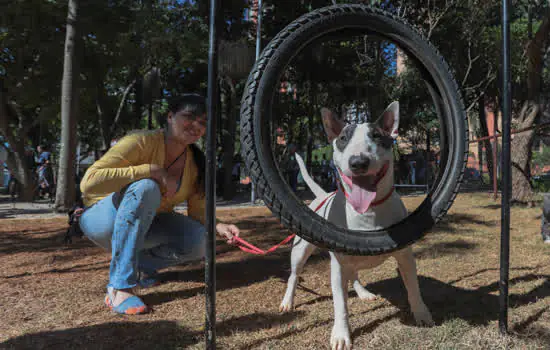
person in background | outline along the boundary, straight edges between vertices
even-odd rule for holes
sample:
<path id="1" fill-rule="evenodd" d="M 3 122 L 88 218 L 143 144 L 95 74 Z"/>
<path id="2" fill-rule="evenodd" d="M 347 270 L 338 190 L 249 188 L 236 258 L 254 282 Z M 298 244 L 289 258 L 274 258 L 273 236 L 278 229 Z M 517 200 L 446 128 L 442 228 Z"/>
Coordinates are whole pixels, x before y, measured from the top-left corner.
<path id="1" fill-rule="evenodd" d="M 51 172 L 50 163 L 51 153 L 47 145 L 38 145 L 37 150 L 38 154 L 36 162 L 37 166 L 38 182 L 39 193 L 42 197 L 53 185 L 53 175 Z"/>

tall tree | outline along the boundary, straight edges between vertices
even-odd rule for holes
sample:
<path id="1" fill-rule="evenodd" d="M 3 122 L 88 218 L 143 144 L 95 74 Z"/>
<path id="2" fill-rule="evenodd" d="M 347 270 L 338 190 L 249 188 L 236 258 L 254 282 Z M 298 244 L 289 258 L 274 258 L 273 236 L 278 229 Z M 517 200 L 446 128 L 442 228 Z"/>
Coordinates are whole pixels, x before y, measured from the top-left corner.
<path id="1" fill-rule="evenodd" d="M 527 128 L 533 126 L 540 116 L 542 111 L 548 108 L 548 101 L 544 101 L 541 97 L 541 92 L 544 62 L 544 58 L 549 47 L 550 23 L 550 5 L 546 11 L 545 15 L 536 32 L 528 41 L 525 50 L 525 55 L 527 62 L 527 72 L 525 80 L 525 84 L 527 88 L 526 94 L 521 111 L 515 115 L 514 126 L 520 129 Z M 529 202 L 533 200 L 534 191 L 530 181 L 531 175 L 530 165 L 532 157 L 532 147 L 536 131 L 532 130 L 515 135 L 512 141 L 511 149 L 513 150 L 511 155 L 512 169 L 512 200 L 520 202 Z M 532 20 L 531 15 L 528 19 Z"/>
<path id="2" fill-rule="evenodd" d="M 61 117 L 62 121 L 60 158 L 55 206 L 56 211 L 68 211 L 74 205 L 75 197 L 75 171 L 76 133 L 78 98 L 77 87 L 78 89 L 78 56 L 77 52 L 78 40 L 78 0 L 69 0 L 68 5 L 65 46 L 61 98 Z"/>

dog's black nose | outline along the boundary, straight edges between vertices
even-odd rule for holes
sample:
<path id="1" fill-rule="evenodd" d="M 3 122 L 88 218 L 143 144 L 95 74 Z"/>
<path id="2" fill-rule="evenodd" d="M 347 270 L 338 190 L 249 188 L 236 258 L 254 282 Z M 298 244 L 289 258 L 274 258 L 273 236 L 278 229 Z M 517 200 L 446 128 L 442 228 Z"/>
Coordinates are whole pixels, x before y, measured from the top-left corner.
<path id="1" fill-rule="evenodd" d="M 350 157 L 349 162 L 350 169 L 353 171 L 367 170 L 370 162 L 368 158 L 362 155 L 360 156 L 355 155 Z"/>

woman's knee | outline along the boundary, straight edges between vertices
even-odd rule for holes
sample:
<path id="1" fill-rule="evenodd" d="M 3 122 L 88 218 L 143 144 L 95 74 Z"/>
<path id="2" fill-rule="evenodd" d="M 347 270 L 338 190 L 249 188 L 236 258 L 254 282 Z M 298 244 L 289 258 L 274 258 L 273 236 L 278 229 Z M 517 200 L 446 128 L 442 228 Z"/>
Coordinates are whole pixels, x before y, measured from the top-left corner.
<path id="1" fill-rule="evenodd" d="M 93 206 L 85 210 L 79 220 L 79 224 L 80 228 L 87 237 L 95 243 L 103 248 L 110 249 L 111 243 L 111 239 L 116 216 L 116 210 L 112 203 L 112 195 L 110 195 Z"/>
<path id="2" fill-rule="evenodd" d="M 206 253 L 206 240 L 204 235 L 198 239 L 196 246 L 195 244 L 194 255 L 196 260 L 198 260 L 204 258 Z"/>
<path id="3" fill-rule="evenodd" d="M 183 240 L 173 245 L 173 247 L 177 252 L 176 254 L 182 262 L 195 261 L 203 259 L 206 253 L 206 229 L 200 224 L 192 228 L 194 230 L 191 232 L 186 232 L 183 237 Z"/>
<path id="4" fill-rule="evenodd" d="M 126 191 L 125 195 L 131 194 L 137 198 L 137 199 L 157 208 L 160 206 L 161 198 L 161 192 L 160 187 L 157 182 L 151 179 L 143 179 L 135 182 L 130 185 Z"/>

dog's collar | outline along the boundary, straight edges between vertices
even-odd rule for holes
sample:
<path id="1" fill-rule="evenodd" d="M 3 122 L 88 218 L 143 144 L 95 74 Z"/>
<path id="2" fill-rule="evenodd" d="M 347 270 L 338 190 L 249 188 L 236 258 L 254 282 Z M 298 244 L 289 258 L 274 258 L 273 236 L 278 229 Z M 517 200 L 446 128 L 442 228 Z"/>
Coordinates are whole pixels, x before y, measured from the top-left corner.
<path id="1" fill-rule="evenodd" d="M 378 200 L 374 201 L 370 204 L 371 207 L 380 205 L 382 204 L 390 198 L 393 193 L 395 189 L 392 185 L 391 190 L 382 198 Z M 384 177 L 387 173 L 389 167 L 389 163 L 386 163 L 377 176 L 375 183 L 376 186 Z M 339 178 L 338 180 L 338 184 L 341 190 L 348 199 L 351 198 L 348 196 L 350 196 L 341 182 Z M 340 169 L 337 169 L 341 179 L 342 177 L 343 179 L 343 175 Z"/>

